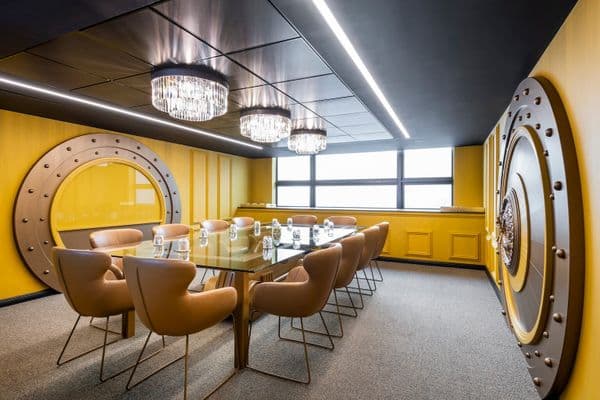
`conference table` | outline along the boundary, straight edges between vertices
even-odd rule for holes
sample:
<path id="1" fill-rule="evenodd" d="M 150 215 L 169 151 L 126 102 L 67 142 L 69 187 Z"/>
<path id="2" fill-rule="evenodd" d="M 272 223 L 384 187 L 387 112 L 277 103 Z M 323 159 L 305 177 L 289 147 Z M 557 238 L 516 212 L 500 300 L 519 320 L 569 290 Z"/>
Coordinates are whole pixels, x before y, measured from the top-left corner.
<path id="1" fill-rule="evenodd" d="M 280 229 L 280 239 L 269 249 L 263 247 L 263 239 L 267 236 L 273 238 L 273 228 L 271 224 L 263 224 L 259 233 L 255 233 L 253 226 L 205 234 L 199 229 L 193 229 L 189 236 L 165 240 L 162 246 L 156 246 L 152 240 L 142 241 L 132 246 L 103 250 L 115 257 L 133 256 L 147 258 L 159 258 L 185 260 L 192 262 L 199 268 L 205 268 L 229 272 L 233 274 L 232 283 L 238 294 L 238 301 L 234 312 L 235 368 L 242 369 L 247 366 L 248 356 L 248 331 L 250 319 L 250 276 L 259 273 L 267 273 L 275 267 L 284 264 L 289 266 L 288 270 L 294 267 L 302 256 L 309 252 L 354 234 L 358 228 L 353 226 L 340 226 L 325 230 L 323 226 L 315 233 L 313 226 L 303 225 L 294 225 L 291 230 L 283 224 Z M 123 314 L 122 333 L 123 337 L 132 337 L 135 332 L 135 313 Z M 293 231 L 301 234 L 294 240 Z"/>

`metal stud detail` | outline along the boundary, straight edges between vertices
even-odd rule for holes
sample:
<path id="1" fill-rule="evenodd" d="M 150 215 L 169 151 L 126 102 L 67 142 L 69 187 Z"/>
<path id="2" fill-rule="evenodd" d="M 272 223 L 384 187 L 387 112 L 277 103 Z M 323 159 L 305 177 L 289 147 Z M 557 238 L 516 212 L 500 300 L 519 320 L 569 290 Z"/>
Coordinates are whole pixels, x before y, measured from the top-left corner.
<path id="1" fill-rule="evenodd" d="M 562 315 L 559 313 L 554 313 L 552 317 L 553 317 L 554 321 L 558 322 L 559 323 L 563 322 L 562 321 Z"/>
<path id="2" fill-rule="evenodd" d="M 541 380 L 539 377 L 534 377 L 533 379 L 533 383 L 537 386 L 541 386 L 542 381 Z"/>
<path id="3" fill-rule="evenodd" d="M 564 249 L 558 249 L 556 252 L 557 257 L 561 258 L 562 259 L 566 258 L 566 253 Z"/>
<path id="4" fill-rule="evenodd" d="M 560 181 L 555 181 L 553 185 L 553 188 L 558 191 L 562 190 L 563 186 L 562 182 Z"/>
<path id="5" fill-rule="evenodd" d="M 537 105 L 541 104 L 541 99 L 540 97 L 536 97 L 534 100 L 534 104 Z"/>
<path id="6" fill-rule="evenodd" d="M 547 128 L 545 131 L 545 136 L 547 137 L 551 137 L 553 134 L 553 129 L 551 128 Z"/>
<path id="7" fill-rule="evenodd" d="M 536 357 L 540 357 L 541 353 L 540 354 L 539 350 L 535 350 L 534 353 L 534 354 Z"/>
<path id="8" fill-rule="evenodd" d="M 545 365 L 549 366 L 547 367 L 551 367 L 553 366 L 553 362 L 551 358 L 550 357 L 546 357 L 544 360 Z"/>

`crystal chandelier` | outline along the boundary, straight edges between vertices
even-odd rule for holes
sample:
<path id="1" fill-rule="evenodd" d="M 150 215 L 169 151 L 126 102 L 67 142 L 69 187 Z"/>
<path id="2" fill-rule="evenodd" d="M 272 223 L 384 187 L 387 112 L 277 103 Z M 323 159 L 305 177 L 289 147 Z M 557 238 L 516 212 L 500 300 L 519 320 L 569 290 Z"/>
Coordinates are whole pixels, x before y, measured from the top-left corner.
<path id="1" fill-rule="evenodd" d="M 325 129 L 302 129 L 294 129 L 291 134 L 288 140 L 288 150 L 294 151 L 298 154 L 306 155 L 315 154 L 326 149 L 327 141 L 326 137 L 327 137 Z"/>
<path id="2" fill-rule="evenodd" d="M 264 143 L 274 143 L 290 135 L 291 125 L 291 115 L 290 111 L 282 108 L 273 108 L 254 107 L 245 109 L 240 112 L 240 130 L 242 135 L 251 139 L 252 141 Z"/>
<path id="3" fill-rule="evenodd" d="M 155 68 L 151 73 L 152 103 L 155 108 L 170 115 L 174 118 L 190 121 L 206 121 L 227 113 L 227 106 L 229 86 L 225 76 L 203 65 L 170 65 Z"/>

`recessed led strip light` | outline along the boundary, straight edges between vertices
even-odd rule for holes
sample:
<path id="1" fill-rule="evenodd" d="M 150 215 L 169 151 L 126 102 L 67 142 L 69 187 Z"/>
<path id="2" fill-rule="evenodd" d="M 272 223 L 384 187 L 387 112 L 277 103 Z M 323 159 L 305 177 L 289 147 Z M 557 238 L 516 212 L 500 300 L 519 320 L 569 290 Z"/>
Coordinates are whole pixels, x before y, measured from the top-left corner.
<path id="1" fill-rule="evenodd" d="M 97 108 L 155 123 L 164 126 L 183 130 L 219 140 L 237 144 L 258 150 L 263 150 L 262 146 L 252 144 L 226 137 L 202 130 L 147 115 L 122 108 L 105 104 L 73 95 L 64 93 L 50 89 L 16 80 L 0 76 L 0 83 L 28 90 L 33 92 L 40 93 Z"/>
<path id="2" fill-rule="evenodd" d="M 314 4 L 344 49 L 350 57 L 365 79 L 379 100 L 406 139 L 410 138 L 409 133 L 395 112 L 375 80 L 360 57 L 350 40 L 324 0 L 312 0 Z"/>

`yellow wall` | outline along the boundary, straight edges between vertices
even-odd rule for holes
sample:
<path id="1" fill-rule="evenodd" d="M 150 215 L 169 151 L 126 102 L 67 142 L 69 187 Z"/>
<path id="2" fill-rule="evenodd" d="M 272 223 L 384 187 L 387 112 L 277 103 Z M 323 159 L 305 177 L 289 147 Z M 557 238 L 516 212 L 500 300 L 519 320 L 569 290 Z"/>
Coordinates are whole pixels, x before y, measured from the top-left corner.
<path id="1" fill-rule="evenodd" d="M 13 206 L 19 186 L 29 170 L 42 155 L 53 147 L 66 140 L 79 135 L 99 131 L 90 127 L 0 110 L 0 168 L 3 172 L 0 176 L 0 219 L 5 222 L 0 225 L 0 252 L 3 257 L 0 273 L 0 300 L 42 290 L 46 287 L 33 276 L 22 262 L 14 241 L 12 225 Z M 139 137 L 134 138 L 154 150 L 170 168 L 177 183 L 182 200 L 182 222 L 189 223 L 196 222 L 206 218 L 223 218 L 232 216 L 239 203 L 247 202 L 249 198 L 248 186 L 249 160 L 239 157 L 207 151 L 167 142 Z"/>
<path id="2" fill-rule="evenodd" d="M 463 207 L 483 207 L 483 147 L 480 145 L 474 146 L 456 147 L 454 150 L 454 160 L 453 169 L 454 183 L 453 188 L 454 206 Z"/>
<path id="3" fill-rule="evenodd" d="M 57 231 L 73 230 L 124 225 L 131 225 L 161 222 L 163 217 L 162 197 L 147 176 L 133 167 L 124 163 L 103 161 L 99 163 L 90 163 L 71 173 L 60 187 L 53 200 L 51 216 L 52 228 Z"/>
<path id="4" fill-rule="evenodd" d="M 320 221 L 332 215 L 351 215 L 357 217 L 359 226 L 369 226 L 379 222 L 386 221 L 390 222 L 390 229 L 387 241 L 382 255 L 396 258 L 426 261 L 448 262 L 452 263 L 482 265 L 485 259 L 484 238 L 484 213 L 452 213 L 397 211 L 375 211 L 306 209 L 283 209 L 239 208 L 235 216 L 249 216 L 264 222 L 270 222 L 274 217 L 284 224 L 288 217 L 295 214 L 312 214 L 317 216 Z"/>
<path id="5" fill-rule="evenodd" d="M 600 398 L 600 363 L 600 342 L 598 338 L 600 330 L 600 247 L 597 242 L 600 237 L 600 158 L 598 154 L 600 147 L 600 73 L 600 0 L 580 0 L 577 4 L 532 71 L 530 75 L 547 78 L 556 88 L 564 104 L 570 121 L 577 153 L 582 185 L 583 209 L 585 220 L 586 260 L 583 321 L 578 352 L 573 373 L 566 389 L 561 398 L 571 400 L 596 399 Z"/>
<path id="6" fill-rule="evenodd" d="M 274 190 L 275 190 L 274 183 L 276 179 L 275 172 L 275 162 L 273 158 L 263 158 L 250 160 L 251 165 L 250 174 L 250 201 L 258 203 L 274 203 L 275 199 Z"/>

